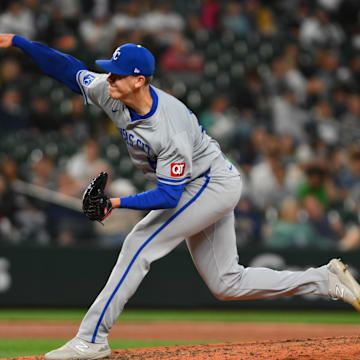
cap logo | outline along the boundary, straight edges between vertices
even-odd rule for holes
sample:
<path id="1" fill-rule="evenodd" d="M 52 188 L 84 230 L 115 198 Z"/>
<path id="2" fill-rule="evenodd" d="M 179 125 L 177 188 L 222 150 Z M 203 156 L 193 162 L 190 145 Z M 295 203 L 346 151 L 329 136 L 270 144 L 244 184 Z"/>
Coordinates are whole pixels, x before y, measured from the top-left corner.
<path id="1" fill-rule="evenodd" d="M 121 53 L 120 48 L 117 48 L 114 52 L 112 58 L 112 59 L 116 61 L 120 55 Z"/>
<path id="2" fill-rule="evenodd" d="M 140 70 L 139 69 L 135 67 L 134 72 L 135 73 L 140 73 Z"/>

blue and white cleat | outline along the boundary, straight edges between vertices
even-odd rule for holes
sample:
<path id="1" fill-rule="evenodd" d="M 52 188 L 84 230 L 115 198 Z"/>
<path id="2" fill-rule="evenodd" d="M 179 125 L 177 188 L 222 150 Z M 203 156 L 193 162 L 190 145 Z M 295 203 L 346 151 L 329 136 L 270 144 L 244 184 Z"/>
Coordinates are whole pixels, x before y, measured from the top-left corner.
<path id="1" fill-rule="evenodd" d="M 48 352 L 45 356 L 45 360 L 73 360 L 96 359 L 101 359 L 107 357 L 111 354 L 111 350 L 108 344 L 97 344 L 88 342 L 75 337 L 64 345 L 58 349 Z"/>

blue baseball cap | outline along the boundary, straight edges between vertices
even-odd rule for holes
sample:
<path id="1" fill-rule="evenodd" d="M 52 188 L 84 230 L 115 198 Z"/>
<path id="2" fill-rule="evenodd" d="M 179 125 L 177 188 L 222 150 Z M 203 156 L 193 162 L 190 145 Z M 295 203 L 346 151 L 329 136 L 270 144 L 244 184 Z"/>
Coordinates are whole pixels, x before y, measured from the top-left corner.
<path id="1" fill-rule="evenodd" d="M 96 60 L 96 64 L 106 71 L 112 73 L 122 75 L 142 75 L 146 77 L 153 75 L 155 68 L 155 61 L 154 57 L 150 51 L 141 45 L 137 45 L 132 43 L 128 43 L 119 47 L 115 50 L 111 59 L 109 60 Z"/>

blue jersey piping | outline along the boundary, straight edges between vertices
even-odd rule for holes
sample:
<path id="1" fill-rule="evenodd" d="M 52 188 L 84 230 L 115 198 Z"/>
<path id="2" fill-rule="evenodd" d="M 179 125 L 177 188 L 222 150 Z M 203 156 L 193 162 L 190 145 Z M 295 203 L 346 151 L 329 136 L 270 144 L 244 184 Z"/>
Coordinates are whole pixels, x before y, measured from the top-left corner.
<path id="1" fill-rule="evenodd" d="M 80 79 L 81 73 L 85 70 L 81 70 L 77 72 L 76 77 L 77 82 L 82 93 L 85 99 L 85 104 L 88 105 L 89 103 L 87 97 L 87 95 L 83 88 L 81 84 Z"/>

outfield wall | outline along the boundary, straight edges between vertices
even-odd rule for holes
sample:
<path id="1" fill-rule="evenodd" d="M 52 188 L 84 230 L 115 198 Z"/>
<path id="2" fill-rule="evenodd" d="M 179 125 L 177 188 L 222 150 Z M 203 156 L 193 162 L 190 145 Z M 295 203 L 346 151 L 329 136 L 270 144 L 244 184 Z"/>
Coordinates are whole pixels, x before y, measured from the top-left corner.
<path id="1" fill-rule="evenodd" d="M 29 306 L 85 307 L 90 305 L 104 285 L 117 259 L 119 249 L 79 248 L 32 248 L 16 247 L 8 248 L 0 247 L 0 306 L 14 306 L 18 307 Z M 293 308 L 297 307 L 306 308 L 346 309 L 350 307 L 338 302 L 321 299 L 311 296 L 291 297 L 269 300 L 238 302 L 220 302 L 213 297 L 196 271 L 189 254 L 184 247 L 181 246 L 166 257 L 152 264 L 150 271 L 127 306 L 136 307 L 226 307 Z M 247 249 L 240 252 L 240 262 L 246 266 L 265 266 L 280 270 L 285 269 L 299 270 L 313 266 L 325 264 L 333 257 L 341 255 L 343 261 L 348 263 L 356 275 L 360 272 L 360 251 L 340 254 L 333 252 L 294 249 L 278 252 L 262 249 Z"/>

